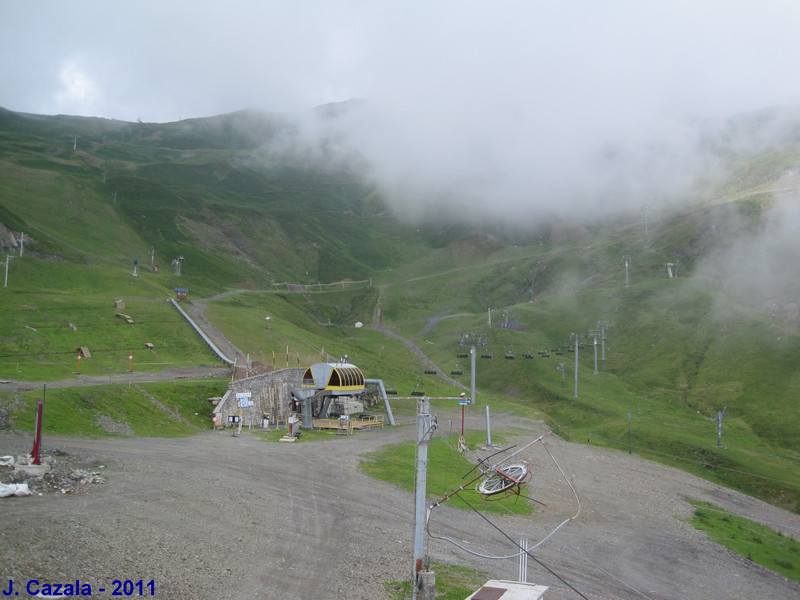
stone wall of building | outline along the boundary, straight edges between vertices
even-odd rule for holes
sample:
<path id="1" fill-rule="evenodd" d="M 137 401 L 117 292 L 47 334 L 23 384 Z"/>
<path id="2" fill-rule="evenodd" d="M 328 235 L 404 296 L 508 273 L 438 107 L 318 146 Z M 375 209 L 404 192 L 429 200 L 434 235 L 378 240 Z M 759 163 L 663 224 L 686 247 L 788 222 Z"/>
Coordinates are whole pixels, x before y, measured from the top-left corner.
<path id="1" fill-rule="evenodd" d="M 235 381 L 229 383 L 228 390 L 214 412 L 221 416 L 221 424 L 227 425 L 229 416 L 243 415 L 243 426 L 262 426 L 263 415 L 268 415 L 271 423 L 284 423 L 291 412 L 291 403 L 292 391 L 301 385 L 304 368 L 286 368 Z M 254 405 L 240 409 L 236 393 L 250 393 L 249 401 Z"/>

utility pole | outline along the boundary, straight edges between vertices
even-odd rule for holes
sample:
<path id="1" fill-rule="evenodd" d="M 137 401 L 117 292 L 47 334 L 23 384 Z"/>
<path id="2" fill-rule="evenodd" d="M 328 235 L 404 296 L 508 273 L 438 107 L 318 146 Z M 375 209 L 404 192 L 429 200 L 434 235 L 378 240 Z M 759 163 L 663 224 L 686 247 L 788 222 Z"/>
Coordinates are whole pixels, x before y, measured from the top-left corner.
<path id="1" fill-rule="evenodd" d="M 5 269 L 4 288 L 8 287 L 7 286 L 8 274 L 9 265 L 9 261 L 11 258 L 15 258 L 16 257 L 7 254 L 5 264 Z"/>
<path id="2" fill-rule="evenodd" d="M 625 287 L 629 287 L 629 271 L 630 263 L 632 262 L 632 258 L 626 255 L 622 257 L 625 267 Z"/>
<path id="3" fill-rule="evenodd" d="M 492 442 L 491 435 L 490 409 L 488 403 L 487 403 L 485 407 L 485 411 L 486 429 L 487 433 L 486 438 L 486 442 L 487 448 L 492 448 L 494 447 Z"/>
<path id="4" fill-rule="evenodd" d="M 579 335 L 573 332 L 572 337 L 574 338 L 575 344 L 574 355 L 575 353 L 574 376 L 574 397 L 578 398 L 578 377 L 579 355 Z"/>
<path id="5" fill-rule="evenodd" d="M 677 278 L 677 269 L 680 262 L 667 262 L 666 265 L 668 276 L 671 280 L 673 278 Z"/>
<path id="6" fill-rule="evenodd" d="M 476 399 L 476 360 L 477 350 L 475 346 L 470 346 L 470 392 L 471 390 L 470 402 L 475 405 Z"/>
<path id="7" fill-rule="evenodd" d="M 604 321 L 599 321 L 597 324 L 598 329 L 600 329 L 601 335 L 601 360 L 605 361 L 605 346 L 606 334 L 607 330 L 613 326 L 610 322 Z"/>
<path id="8" fill-rule="evenodd" d="M 598 374 L 598 338 L 601 332 L 593 331 L 588 335 L 593 338 L 594 354 L 594 369 L 593 374 Z"/>
<path id="9" fill-rule="evenodd" d="M 561 374 L 561 378 L 562 388 L 565 387 L 565 363 L 561 362 L 557 368 L 558 372 Z"/>
<path id="10" fill-rule="evenodd" d="M 475 405 L 476 399 L 476 358 L 477 352 L 476 348 L 479 346 L 485 346 L 489 343 L 485 335 L 477 336 L 477 337 L 473 334 L 463 334 L 461 339 L 458 344 L 460 347 L 469 346 L 470 348 L 470 365 L 471 403 Z"/>
<path id="11" fill-rule="evenodd" d="M 631 443 L 631 414 L 632 413 L 628 412 L 629 436 L 629 454 L 632 454 Z"/>
<path id="12" fill-rule="evenodd" d="M 425 546 L 425 526 L 427 519 L 428 508 L 426 500 L 426 487 L 428 452 L 428 445 L 435 430 L 438 426 L 435 418 L 430 413 L 430 400 L 426 397 L 418 399 L 418 435 L 416 455 L 415 494 L 415 525 L 414 548 L 414 565 L 412 575 L 412 600 L 420 600 L 435 597 L 435 574 L 430 572 Z"/>

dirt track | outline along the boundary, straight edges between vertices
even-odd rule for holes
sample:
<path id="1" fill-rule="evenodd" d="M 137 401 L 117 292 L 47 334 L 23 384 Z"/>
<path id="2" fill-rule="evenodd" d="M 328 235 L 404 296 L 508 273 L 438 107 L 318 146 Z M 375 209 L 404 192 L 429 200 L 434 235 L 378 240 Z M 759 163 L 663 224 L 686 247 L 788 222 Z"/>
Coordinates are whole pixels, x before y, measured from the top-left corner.
<path id="1" fill-rule="evenodd" d="M 209 432 L 185 439 L 45 439 L 45 447 L 69 453 L 59 460 L 88 470 L 102 465 L 108 483 L 90 486 L 85 493 L 0 499 L 0 555 L 3 587 L 8 579 L 91 583 L 94 597 L 109 597 L 96 589 L 110 586 L 113 579 L 153 580 L 158 598 L 349 599 L 377 600 L 388 597 L 382 583 L 410 576 L 413 535 L 413 494 L 368 478 L 358 469 L 361 456 L 385 444 L 414 439 L 416 428 L 408 424 L 323 442 L 286 444 L 266 443 L 246 431 L 238 438 L 227 432 Z M 534 552 L 534 556 L 590 599 L 711 599 L 800 598 L 800 586 L 725 550 L 676 517 L 690 517 L 691 509 L 683 497 L 700 498 L 799 538 L 800 517 L 678 471 L 619 452 L 566 442 L 548 435 L 547 448 L 573 483 L 580 499 L 580 515 Z M 531 494 L 542 503 L 531 517 L 493 517 L 491 521 L 514 538 L 526 536 L 531 547 L 579 509 L 575 497 L 543 446 L 537 444 L 525 452 L 535 467 Z M 473 512 L 457 509 L 454 501 L 434 510 L 430 527 L 431 535 L 450 537 L 484 555 L 513 554 L 511 543 Z M 480 569 L 498 578 L 517 579 L 517 559 L 491 561 L 472 556 L 446 542 L 431 538 L 429 549 L 433 559 Z M 533 560 L 529 560 L 527 580 L 552 587 L 545 598 L 555 600 L 581 597 Z M 0 454 L 20 454 L 31 450 L 28 436 L 1 432 Z M 542 425 L 497 417 L 493 421 L 494 429 L 525 426 L 535 438 Z M 482 420 L 477 409 L 469 418 L 477 428 Z"/>

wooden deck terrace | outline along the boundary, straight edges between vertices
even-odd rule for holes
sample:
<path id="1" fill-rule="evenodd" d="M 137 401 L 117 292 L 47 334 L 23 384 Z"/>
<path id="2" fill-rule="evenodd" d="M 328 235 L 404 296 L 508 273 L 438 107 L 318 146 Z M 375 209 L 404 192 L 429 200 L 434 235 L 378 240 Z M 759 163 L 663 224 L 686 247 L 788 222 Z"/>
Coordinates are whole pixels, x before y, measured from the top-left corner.
<path id="1" fill-rule="evenodd" d="M 384 423 L 384 419 L 383 415 L 362 415 L 361 417 L 348 419 L 330 418 L 318 418 L 313 419 L 313 425 L 314 429 L 320 429 L 335 430 L 344 434 L 352 435 L 353 431 L 373 428 L 378 427 L 383 427 Z"/>

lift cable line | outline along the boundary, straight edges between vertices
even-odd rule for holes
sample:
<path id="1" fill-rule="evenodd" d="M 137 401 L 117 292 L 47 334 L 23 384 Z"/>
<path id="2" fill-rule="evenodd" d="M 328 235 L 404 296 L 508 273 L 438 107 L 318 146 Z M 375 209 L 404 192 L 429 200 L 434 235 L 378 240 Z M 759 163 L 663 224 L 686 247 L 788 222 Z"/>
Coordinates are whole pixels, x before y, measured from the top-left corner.
<path id="1" fill-rule="evenodd" d="M 529 553 L 540 547 L 565 525 L 578 518 L 582 509 L 580 498 L 572 483 L 545 444 L 543 439 L 552 432 L 548 432 L 524 446 L 492 467 L 487 469 L 477 476 L 429 507 L 426 519 L 426 528 L 429 538 L 448 542 L 470 554 L 481 558 L 495 560 L 518 558 L 523 552 L 538 562 L 538 560 Z M 501 465 L 508 462 L 515 456 L 529 447 L 540 442 L 573 493 L 577 504 L 577 509 L 575 515 L 566 519 L 556 527 L 546 536 L 531 548 L 525 549 L 520 548 L 521 552 L 506 556 L 491 556 L 478 553 L 445 536 L 436 536 L 430 532 L 430 520 L 433 509 L 437 507 L 449 499 L 457 495 L 479 479 L 489 473 L 497 473 L 496 469 Z M 472 508 L 483 518 L 487 518 L 467 503 Z M 490 456 L 507 451 L 507 449 Z M 511 538 L 501 531 L 507 538 Z M 489 480 L 494 475 L 489 475 Z M 473 468 L 468 474 L 474 470 Z M 465 503 L 463 498 L 459 496 Z"/>
<path id="2" fill-rule="evenodd" d="M 532 554 L 530 550 L 524 549 L 521 545 L 502 530 L 489 519 L 474 507 L 464 498 L 460 496 L 460 500 L 466 504 L 471 509 L 475 512 L 489 524 L 521 550 L 520 554 L 524 552 L 529 557 L 532 559 L 544 569 L 585 600 L 590 600 L 587 596 L 582 593 L 557 573 Z"/>
<path id="3" fill-rule="evenodd" d="M 470 475 L 474 471 L 486 465 L 491 458 L 498 455 L 506 452 L 517 446 L 515 445 L 506 448 L 498 451 L 492 454 L 485 458 L 476 458 L 478 464 L 476 465 L 461 478 L 464 479 Z"/>
<path id="4" fill-rule="evenodd" d="M 493 556 L 481 554 L 467 548 L 452 539 L 442 536 L 435 536 L 430 531 L 430 520 L 432 509 L 469 486 L 471 482 L 466 483 L 458 490 L 447 495 L 442 499 L 429 507 L 426 522 L 426 528 L 429 538 L 446 541 L 474 556 L 485 559 L 496 560 L 518 558 L 524 555 L 529 557 L 585 600 L 589 600 L 588 598 L 554 571 L 534 556 L 531 552 L 542 545 L 567 523 L 578 518 L 581 511 L 580 499 L 573 485 L 543 441 L 548 432 L 518 450 L 505 459 L 497 463 L 494 468 L 507 462 L 524 450 L 537 442 L 541 443 L 574 494 L 577 504 L 577 510 L 574 516 L 567 519 L 560 524 L 544 538 L 531 548 L 527 548 L 516 541 L 496 525 L 463 497 L 459 495 L 459 499 L 463 502 L 519 549 L 517 553 L 506 556 Z"/>

